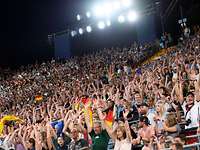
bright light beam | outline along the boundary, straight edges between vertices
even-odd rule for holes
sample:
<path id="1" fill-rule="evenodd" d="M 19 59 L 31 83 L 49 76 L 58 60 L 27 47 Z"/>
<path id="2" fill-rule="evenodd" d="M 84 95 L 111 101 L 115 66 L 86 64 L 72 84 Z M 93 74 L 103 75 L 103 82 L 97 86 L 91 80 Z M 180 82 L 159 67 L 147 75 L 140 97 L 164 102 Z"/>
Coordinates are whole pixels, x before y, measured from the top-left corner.
<path id="1" fill-rule="evenodd" d="M 114 1 L 113 4 L 113 9 L 117 10 L 120 9 L 121 5 L 120 7 L 120 2 L 118 1 Z"/>
<path id="2" fill-rule="evenodd" d="M 102 10 L 104 13 L 106 17 L 110 17 L 113 11 L 112 3 L 108 2 L 103 5 L 103 10 Z"/>
<path id="3" fill-rule="evenodd" d="M 95 6 L 93 11 L 94 11 L 95 16 L 100 17 L 102 17 L 104 15 L 104 11 L 101 6 L 102 5 L 97 5 Z"/>
<path id="4" fill-rule="evenodd" d="M 130 7 L 132 4 L 132 0 L 121 0 L 123 6 L 128 7 Z"/>
<path id="5" fill-rule="evenodd" d="M 129 12 L 127 17 L 129 22 L 133 22 L 137 20 L 138 18 L 138 16 L 136 12 L 132 11 Z"/>

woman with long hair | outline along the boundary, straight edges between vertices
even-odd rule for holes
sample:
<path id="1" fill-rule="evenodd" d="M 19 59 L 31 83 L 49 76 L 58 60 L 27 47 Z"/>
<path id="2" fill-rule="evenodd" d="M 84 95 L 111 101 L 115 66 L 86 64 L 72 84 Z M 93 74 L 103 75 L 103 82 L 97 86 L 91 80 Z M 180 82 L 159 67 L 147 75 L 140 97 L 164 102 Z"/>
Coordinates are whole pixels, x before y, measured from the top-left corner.
<path id="1" fill-rule="evenodd" d="M 176 137 L 180 133 L 181 129 L 177 121 L 177 119 L 175 113 L 171 112 L 168 114 L 167 114 L 165 122 L 163 124 L 164 131 L 166 132 L 168 136 Z"/>
<path id="2" fill-rule="evenodd" d="M 155 125 L 156 133 L 158 137 L 162 134 L 164 130 L 163 129 L 163 124 L 165 119 L 166 113 L 164 105 L 164 102 L 160 101 L 159 100 L 156 104 L 156 113 L 154 117 Z"/>
<path id="3" fill-rule="evenodd" d="M 132 139 L 129 126 L 127 119 L 127 116 L 129 112 L 127 111 L 128 112 L 123 112 L 123 115 L 125 122 L 124 124 L 118 124 L 117 122 L 117 125 L 115 129 L 113 130 L 108 126 L 104 120 L 105 119 L 100 117 L 100 118 L 104 123 L 104 125 L 110 137 L 111 137 L 115 144 L 114 149 L 115 150 L 122 150 L 126 149 L 127 150 L 131 150 L 132 145 L 131 143 Z"/>

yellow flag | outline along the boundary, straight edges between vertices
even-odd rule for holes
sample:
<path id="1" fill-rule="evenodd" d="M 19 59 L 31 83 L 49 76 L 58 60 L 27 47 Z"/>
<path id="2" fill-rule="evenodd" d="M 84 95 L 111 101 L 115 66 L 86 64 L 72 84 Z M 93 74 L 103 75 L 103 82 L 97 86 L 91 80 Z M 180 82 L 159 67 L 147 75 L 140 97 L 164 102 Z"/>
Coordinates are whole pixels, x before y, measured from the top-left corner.
<path id="1" fill-rule="evenodd" d="M 23 121 L 21 119 L 13 115 L 7 115 L 3 117 L 0 121 L 0 135 L 2 135 L 4 127 L 4 124 L 9 121 Z"/>

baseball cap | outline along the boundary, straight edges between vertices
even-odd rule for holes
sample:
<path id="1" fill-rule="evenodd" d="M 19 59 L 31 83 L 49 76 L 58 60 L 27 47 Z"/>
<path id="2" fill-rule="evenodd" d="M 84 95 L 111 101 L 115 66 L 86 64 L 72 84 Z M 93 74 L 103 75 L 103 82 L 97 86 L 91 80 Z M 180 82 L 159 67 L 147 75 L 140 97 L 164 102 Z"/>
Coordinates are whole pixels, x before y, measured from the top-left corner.
<path id="1" fill-rule="evenodd" d="M 141 116 L 139 120 L 141 122 L 145 122 L 146 125 L 150 125 L 149 120 L 146 116 Z"/>
<path id="2" fill-rule="evenodd" d="M 144 102 L 141 104 L 140 105 L 140 106 L 144 106 L 148 107 L 148 104 Z"/>

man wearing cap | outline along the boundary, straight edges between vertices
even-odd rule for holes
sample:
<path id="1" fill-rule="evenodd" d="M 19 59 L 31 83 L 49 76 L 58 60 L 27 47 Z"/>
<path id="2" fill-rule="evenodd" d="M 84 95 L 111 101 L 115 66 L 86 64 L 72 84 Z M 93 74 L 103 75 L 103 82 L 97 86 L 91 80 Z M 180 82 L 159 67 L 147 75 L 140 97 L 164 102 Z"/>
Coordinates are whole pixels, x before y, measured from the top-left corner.
<path id="1" fill-rule="evenodd" d="M 147 117 L 145 116 L 141 116 L 139 122 L 139 127 L 141 127 L 139 131 L 138 132 L 138 137 L 135 139 L 133 139 L 132 144 L 135 145 L 140 144 L 142 142 L 144 143 L 145 147 L 149 147 L 149 144 L 151 140 L 155 135 L 155 131 L 153 127 L 149 125 L 149 122 Z"/>

